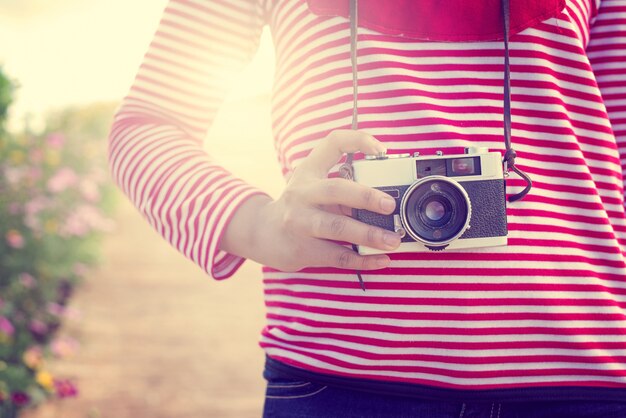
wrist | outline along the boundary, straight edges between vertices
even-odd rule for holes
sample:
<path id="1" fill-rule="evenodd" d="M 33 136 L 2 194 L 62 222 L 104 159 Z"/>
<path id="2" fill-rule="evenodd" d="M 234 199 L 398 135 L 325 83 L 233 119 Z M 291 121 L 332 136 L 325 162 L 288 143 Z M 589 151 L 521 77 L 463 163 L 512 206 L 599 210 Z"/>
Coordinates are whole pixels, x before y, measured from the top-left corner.
<path id="1" fill-rule="evenodd" d="M 261 240 L 259 226 L 264 223 L 261 219 L 264 207 L 273 201 L 268 195 L 254 195 L 244 201 L 237 209 L 225 229 L 223 236 L 219 245 L 220 249 L 234 255 L 250 259 L 257 261 L 257 250 Z"/>

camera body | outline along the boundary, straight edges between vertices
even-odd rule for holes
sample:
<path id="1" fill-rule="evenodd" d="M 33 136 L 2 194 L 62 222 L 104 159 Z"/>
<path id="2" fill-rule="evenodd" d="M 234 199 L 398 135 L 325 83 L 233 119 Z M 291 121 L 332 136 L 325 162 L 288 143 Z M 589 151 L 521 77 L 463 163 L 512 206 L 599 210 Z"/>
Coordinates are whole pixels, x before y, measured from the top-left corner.
<path id="1" fill-rule="evenodd" d="M 389 215 L 383 215 L 362 209 L 353 209 L 353 216 L 359 221 L 399 233 L 402 237 L 400 246 L 392 252 L 417 252 L 476 248 L 507 245 L 506 195 L 501 153 L 489 152 L 487 148 L 466 148 L 464 154 L 446 155 L 439 151 L 434 155 L 425 156 L 405 154 L 369 156 L 353 163 L 354 180 L 387 193 L 397 201 L 395 211 Z M 357 247 L 360 254 L 390 253 L 362 245 Z"/>

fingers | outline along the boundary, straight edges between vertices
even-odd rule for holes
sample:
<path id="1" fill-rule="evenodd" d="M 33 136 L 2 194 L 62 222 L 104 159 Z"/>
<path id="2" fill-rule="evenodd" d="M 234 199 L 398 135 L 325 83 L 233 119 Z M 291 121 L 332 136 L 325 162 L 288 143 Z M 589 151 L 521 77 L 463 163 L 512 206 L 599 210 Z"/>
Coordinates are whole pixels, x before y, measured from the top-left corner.
<path id="1" fill-rule="evenodd" d="M 286 222 L 288 228 L 306 236 L 353 243 L 359 245 L 363 245 L 385 251 L 391 251 L 395 249 L 400 245 L 401 239 L 399 235 L 391 231 L 365 224 L 347 216 L 330 213 L 318 209 L 310 208 L 300 209 L 297 214 L 294 213 L 287 217 Z"/>
<path id="2" fill-rule="evenodd" d="M 331 213 L 339 215 L 343 215 L 352 217 L 353 213 L 352 208 L 342 205 L 336 205 L 333 204 L 329 205 L 320 205 L 320 208 L 325 211 Z"/>
<path id="3" fill-rule="evenodd" d="M 337 178 L 316 181 L 303 186 L 301 191 L 303 196 L 308 203 L 320 205 L 341 205 L 351 208 L 366 209 L 373 212 L 384 214 L 390 214 L 394 211 L 396 204 L 395 200 L 386 193 L 375 189 L 349 180 Z"/>
<path id="4" fill-rule="evenodd" d="M 390 258 L 386 255 L 375 255 L 363 256 L 343 246 L 326 241 L 318 240 L 313 240 L 309 246 L 308 251 L 310 255 L 310 265 L 313 267 L 331 267 L 361 271 L 382 269 L 389 266 Z"/>
<path id="5" fill-rule="evenodd" d="M 370 154 L 386 153 L 385 147 L 372 136 L 361 131 L 345 130 L 336 130 L 323 139 L 298 166 L 292 175 L 286 188 L 276 206 L 280 208 L 281 218 L 279 229 L 292 245 L 287 252 L 291 254 L 275 264 L 282 262 L 283 269 L 300 269 L 305 266 L 327 266 L 345 269 L 364 270 L 372 270 L 387 267 L 390 261 L 385 254 L 363 256 L 345 247 L 326 240 L 343 241 L 387 251 L 393 250 L 400 245 L 400 237 L 393 232 L 359 222 L 348 216 L 353 208 L 365 209 L 382 214 L 391 214 L 395 207 L 395 200 L 386 194 L 375 189 L 342 179 L 327 179 L 328 172 L 340 159 L 346 153 L 353 153 L 359 151 Z"/>
<path id="6" fill-rule="evenodd" d="M 377 154 L 386 151 L 385 147 L 377 140 L 372 136 L 361 131 L 349 130 L 335 130 L 322 140 L 301 163 L 300 167 L 318 177 L 323 178 L 327 177 L 329 171 L 340 159 L 346 153 L 353 153 L 359 151 L 369 154 Z"/>

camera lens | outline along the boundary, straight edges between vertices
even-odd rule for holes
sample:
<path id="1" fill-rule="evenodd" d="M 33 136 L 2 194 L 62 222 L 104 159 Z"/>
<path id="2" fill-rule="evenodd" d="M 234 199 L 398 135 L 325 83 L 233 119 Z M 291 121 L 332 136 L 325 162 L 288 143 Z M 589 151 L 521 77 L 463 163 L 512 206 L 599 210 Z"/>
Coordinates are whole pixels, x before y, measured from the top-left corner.
<path id="1" fill-rule="evenodd" d="M 446 205 L 436 198 L 434 198 L 426 203 L 424 207 L 419 209 L 422 213 L 421 215 L 426 217 L 427 220 L 433 222 L 441 221 L 447 213 L 446 209 Z"/>
<path id="2" fill-rule="evenodd" d="M 469 224 L 471 209 L 469 198 L 461 185 L 455 180 L 442 176 L 431 176 L 419 180 L 409 187 L 402 198 L 400 216 L 408 234 L 417 241 L 432 245 L 445 245 L 461 236 Z"/>

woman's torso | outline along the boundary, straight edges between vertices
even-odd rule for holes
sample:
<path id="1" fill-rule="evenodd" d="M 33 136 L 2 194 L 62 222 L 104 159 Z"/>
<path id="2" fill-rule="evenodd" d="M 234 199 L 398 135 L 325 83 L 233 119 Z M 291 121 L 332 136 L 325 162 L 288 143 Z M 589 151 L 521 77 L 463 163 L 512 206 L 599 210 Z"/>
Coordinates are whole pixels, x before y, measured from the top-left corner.
<path id="1" fill-rule="evenodd" d="M 354 272 L 332 269 L 308 269 L 294 274 L 264 268 L 267 323 L 260 343 L 271 357 L 310 371 L 360 378 L 405 382 L 452 389 L 477 389 L 536 388 L 544 386 L 592 386 L 626 388 L 626 267 L 623 254 L 626 225 L 623 206 L 623 185 L 617 144 L 586 50 L 594 7 L 589 0 L 568 0 L 564 9 L 510 37 L 513 143 L 518 155 L 517 164 L 533 178 L 533 189 L 523 200 L 507 205 L 508 246 L 470 250 L 393 254 L 389 269 L 363 274 L 367 291 L 361 290 Z M 503 46 L 502 41 L 442 42 L 415 40 L 360 27 L 358 40 L 359 128 L 384 141 L 390 153 L 462 153 L 465 147 L 478 146 L 504 151 L 502 120 Z M 335 129 L 350 127 L 352 111 L 352 80 L 348 21 L 343 16 L 316 16 L 305 0 L 285 0 L 265 4 L 275 44 L 277 66 L 272 102 L 274 142 L 286 178 L 319 140 Z M 514 175 L 507 179 L 507 194 L 521 191 L 525 183 Z"/>

